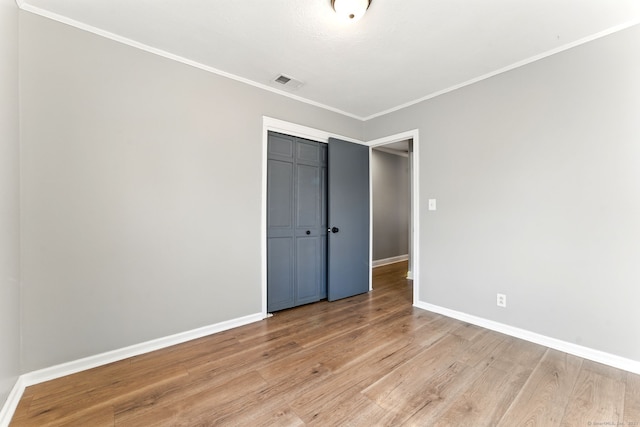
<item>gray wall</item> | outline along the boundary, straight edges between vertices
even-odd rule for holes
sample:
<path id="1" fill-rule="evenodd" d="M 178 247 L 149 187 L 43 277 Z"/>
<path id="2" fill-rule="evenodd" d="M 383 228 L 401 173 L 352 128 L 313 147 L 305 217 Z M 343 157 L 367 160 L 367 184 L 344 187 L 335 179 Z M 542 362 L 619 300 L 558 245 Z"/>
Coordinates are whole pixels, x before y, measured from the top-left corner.
<path id="1" fill-rule="evenodd" d="M 20 304 L 19 295 L 19 141 L 19 123 L 18 116 L 19 106 L 18 83 L 18 9 L 14 0 L 0 0 L 0 408 L 3 405 L 20 372 L 19 359 Z"/>
<path id="2" fill-rule="evenodd" d="M 639 27 L 627 30 L 406 109 L 363 123 L 107 40 L 25 12 L 20 12 L 22 235 L 18 245 L 18 160 L 16 36 L 15 6 L 11 0 L 0 0 L 1 117 L 0 198 L 0 322 L 0 397 L 5 396 L 17 375 L 19 332 L 18 246 L 22 257 L 22 371 L 33 370 L 260 311 L 260 225 L 262 114 L 357 138 L 372 139 L 416 128 L 420 128 L 421 300 L 640 361 L 640 328 L 636 306 L 640 296 L 640 187 L 640 88 Z M 495 307 L 495 292 L 507 293 L 508 309 Z M 438 198 L 438 211 L 427 212 L 427 198 Z"/>
<path id="3" fill-rule="evenodd" d="M 373 260 L 380 260 L 408 254 L 409 218 L 410 204 L 409 191 L 409 158 L 384 152 L 374 149 L 371 158 L 372 189 L 373 239 Z"/>
<path id="4" fill-rule="evenodd" d="M 420 255 L 421 287 L 419 300 L 640 361 L 640 322 L 638 318 L 640 295 L 640 43 L 640 27 L 636 26 L 481 82 L 365 123 L 366 141 L 418 127 L 420 134 Z M 508 308 L 496 308 L 496 292 L 507 293 Z M 427 198 L 438 198 L 438 211 L 427 212 Z"/>
<path id="5" fill-rule="evenodd" d="M 361 139 L 364 125 L 358 121 L 194 68 L 25 12 L 20 14 L 22 173 L 23 368 L 28 371 L 227 320 L 261 312 L 260 263 L 262 115 L 268 116 Z"/>

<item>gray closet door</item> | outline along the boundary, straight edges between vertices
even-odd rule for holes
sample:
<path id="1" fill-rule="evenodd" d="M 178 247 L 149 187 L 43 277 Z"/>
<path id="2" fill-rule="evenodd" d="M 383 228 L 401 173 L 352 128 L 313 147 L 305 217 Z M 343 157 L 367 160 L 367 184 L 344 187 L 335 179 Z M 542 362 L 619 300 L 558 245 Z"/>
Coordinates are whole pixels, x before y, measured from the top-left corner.
<path id="1" fill-rule="evenodd" d="M 326 295 L 326 190 L 326 145 L 302 139 L 270 132 L 268 142 L 267 201 L 267 307 L 269 312 L 275 311 L 317 301 Z"/>
<path id="2" fill-rule="evenodd" d="M 331 301 L 355 295 L 369 291 L 370 253 L 370 224 L 369 147 L 330 138 L 328 146 L 328 224 L 330 231 L 328 245 L 328 300 Z"/>

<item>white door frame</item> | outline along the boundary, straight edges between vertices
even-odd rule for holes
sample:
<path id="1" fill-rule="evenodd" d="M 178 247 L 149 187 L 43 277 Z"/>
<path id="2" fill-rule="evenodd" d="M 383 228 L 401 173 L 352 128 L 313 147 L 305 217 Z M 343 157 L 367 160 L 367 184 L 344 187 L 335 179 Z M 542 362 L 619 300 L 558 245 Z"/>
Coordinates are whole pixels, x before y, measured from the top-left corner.
<path id="1" fill-rule="evenodd" d="M 367 143 L 356 139 L 333 133 L 269 117 L 263 115 L 262 156 L 261 209 L 261 311 L 263 319 L 268 317 L 267 306 L 267 168 L 267 160 L 268 132 L 272 131 L 320 142 L 328 143 L 329 138 L 335 138 L 350 142 L 369 146 L 369 154 L 371 158 L 371 147 L 409 139 L 413 139 L 412 176 L 412 228 L 413 232 L 412 245 L 412 256 L 414 260 L 418 260 L 418 224 L 419 220 L 418 211 L 418 129 L 371 141 Z M 411 273 L 414 281 L 413 305 L 417 302 L 418 274 L 417 262 L 413 262 Z M 370 230 L 370 266 L 372 259 L 372 224 Z M 369 287 L 371 290 L 371 271 L 370 269 Z M 370 204 L 371 202 L 371 185 L 370 187 Z"/>
<path id="2" fill-rule="evenodd" d="M 409 269 L 407 277 L 413 280 L 413 305 L 415 306 L 418 301 L 419 291 L 419 224 L 420 220 L 419 201 L 419 133 L 418 129 L 412 130 L 392 135 L 367 142 L 370 148 L 370 157 L 372 148 L 407 140 L 413 140 L 413 150 L 409 153 L 409 157 L 411 174 L 410 178 L 411 184 L 411 222 L 410 227 L 411 249 L 409 263 Z M 373 242 L 373 218 L 371 217 L 370 222 L 371 226 L 370 241 Z M 373 210 L 371 206 L 370 212 L 373 216 Z M 372 193 L 370 189 L 371 199 L 372 201 Z"/>

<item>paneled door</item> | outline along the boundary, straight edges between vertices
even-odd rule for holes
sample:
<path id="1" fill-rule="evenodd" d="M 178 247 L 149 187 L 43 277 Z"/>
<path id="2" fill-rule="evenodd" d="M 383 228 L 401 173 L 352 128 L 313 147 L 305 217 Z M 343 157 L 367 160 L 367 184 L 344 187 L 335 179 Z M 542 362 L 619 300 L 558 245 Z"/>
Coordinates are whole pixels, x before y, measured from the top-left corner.
<path id="1" fill-rule="evenodd" d="M 330 137 L 328 145 L 328 217 L 329 223 L 328 258 L 328 300 L 331 301 L 368 292 L 370 285 L 370 204 L 369 147 L 336 139 Z"/>
<path id="2" fill-rule="evenodd" d="M 271 312 L 317 301 L 327 296 L 327 220 L 326 196 L 327 192 L 327 144 L 294 137 L 269 131 L 268 142 L 267 179 L 267 310 Z"/>

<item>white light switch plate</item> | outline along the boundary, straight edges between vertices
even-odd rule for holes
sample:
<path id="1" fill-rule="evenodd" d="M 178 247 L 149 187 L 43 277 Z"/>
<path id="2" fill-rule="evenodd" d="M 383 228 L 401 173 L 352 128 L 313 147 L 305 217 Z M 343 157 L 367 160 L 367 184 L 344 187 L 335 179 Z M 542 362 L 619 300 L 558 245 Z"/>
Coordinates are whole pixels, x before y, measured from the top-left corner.
<path id="1" fill-rule="evenodd" d="M 429 199 L 428 202 L 428 207 L 429 211 L 435 211 L 436 209 L 436 199 Z"/>

